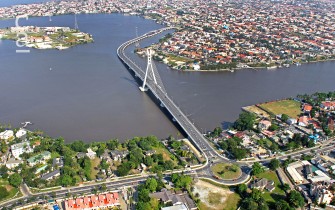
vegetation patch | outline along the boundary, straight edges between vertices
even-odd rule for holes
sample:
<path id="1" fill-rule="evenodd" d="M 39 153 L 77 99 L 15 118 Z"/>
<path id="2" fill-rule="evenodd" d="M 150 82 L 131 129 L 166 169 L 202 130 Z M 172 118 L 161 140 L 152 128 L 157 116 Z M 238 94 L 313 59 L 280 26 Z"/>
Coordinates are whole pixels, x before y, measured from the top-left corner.
<path id="1" fill-rule="evenodd" d="M 300 115 L 301 111 L 300 106 L 301 105 L 300 102 L 292 100 L 283 100 L 279 101 L 265 103 L 260 105 L 260 107 L 276 115 L 281 114 L 285 114 L 293 118 L 295 118 Z"/>
<path id="2" fill-rule="evenodd" d="M 239 166 L 231 164 L 219 163 L 220 164 L 215 164 L 215 165 L 211 167 L 211 169 L 215 175 L 222 178 L 223 179 L 235 179 L 241 176 L 241 170 L 239 167 Z"/>

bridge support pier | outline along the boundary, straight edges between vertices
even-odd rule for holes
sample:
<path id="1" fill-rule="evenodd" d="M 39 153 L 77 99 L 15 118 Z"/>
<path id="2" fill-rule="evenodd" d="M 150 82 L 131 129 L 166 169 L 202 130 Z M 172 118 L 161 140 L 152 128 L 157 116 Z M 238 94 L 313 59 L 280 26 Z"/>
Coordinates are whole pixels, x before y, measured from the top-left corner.
<path id="1" fill-rule="evenodd" d="M 146 92 L 148 89 L 148 88 L 140 86 L 139 88 L 142 92 Z"/>

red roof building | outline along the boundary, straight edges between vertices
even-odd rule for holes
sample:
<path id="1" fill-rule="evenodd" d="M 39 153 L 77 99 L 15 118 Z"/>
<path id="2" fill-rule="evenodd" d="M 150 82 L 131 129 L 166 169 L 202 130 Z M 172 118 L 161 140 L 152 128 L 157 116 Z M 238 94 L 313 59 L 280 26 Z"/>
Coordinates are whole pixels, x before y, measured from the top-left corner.
<path id="1" fill-rule="evenodd" d="M 111 193 L 101 194 L 97 196 L 95 195 L 78 198 L 74 200 L 73 199 L 65 200 L 64 202 L 65 210 L 93 210 L 98 210 L 96 209 L 111 207 L 120 205 L 118 193 L 115 192 Z"/>

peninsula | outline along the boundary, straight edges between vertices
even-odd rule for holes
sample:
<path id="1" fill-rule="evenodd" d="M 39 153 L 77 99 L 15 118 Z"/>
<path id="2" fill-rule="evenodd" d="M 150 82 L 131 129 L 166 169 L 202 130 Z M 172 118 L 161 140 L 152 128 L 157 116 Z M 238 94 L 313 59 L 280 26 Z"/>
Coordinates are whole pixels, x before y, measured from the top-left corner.
<path id="1" fill-rule="evenodd" d="M 18 41 L 21 45 L 32 48 L 41 49 L 57 49 L 61 50 L 81 44 L 93 42 L 92 34 L 84 33 L 78 30 L 67 27 L 47 27 L 25 26 L 22 27 L 12 27 L 4 29 L 0 29 L 0 38 L 5 39 Z"/>

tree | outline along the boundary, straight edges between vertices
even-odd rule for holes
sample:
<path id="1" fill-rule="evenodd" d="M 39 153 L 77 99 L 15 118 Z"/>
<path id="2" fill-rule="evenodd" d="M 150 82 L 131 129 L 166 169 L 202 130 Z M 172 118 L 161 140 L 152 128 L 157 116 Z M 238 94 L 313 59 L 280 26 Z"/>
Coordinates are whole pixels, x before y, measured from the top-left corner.
<path id="1" fill-rule="evenodd" d="M 277 159 L 272 159 L 269 164 L 269 168 L 274 171 L 278 168 L 280 167 L 280 161 Z"/>
<path id="2" fill-rule="evenodd" d="M 289 184 L 286 183 L 282 185 L 282 190 L 286 191 L 286 192 L 290 190 L 291 189 Z"/>
<path id="3" fill-rule="evenodd" d="M 17 188 L 18 187 L 19 187 L 22 182 L 22 177 L 17 173 L 15 173 L 9 176 L 9 183 L 13 186 Z"/>
<path id="4" fill-rule="evenodd" d="M 255 188 L 253 188 L 251 193 L 251 197 L 254 201 L 259 202 L 262 198 L 262 191 L 259 190 Z"/>
<path id="5" fill-rule="evenodd" d="M 275 206 L 275 210 L 290 210 L 292 209 L 286 201 L 281 199 L 281 200 L 276 201 Z"/>
<path id="6" fill-rule="evenodd" d="M 252 198 L 248 197 L 249 198 L 244 199 L 242 203 L 241 208 L 243 210 L 258 210 L 258 206 L 257 202 L 255 202 Z"/>
<path id="7" fill-rule="evenodd" d="M 189 187 L 192 181 L 192 178 L 191 177 L 187 175 L 173 174 L 171 175 L 172 181 L 177 188 L 185 188 Z"/>
<path id="8" fill-rule="evenodd" d="M 288 195 L 288 201 L 290 205 L 297 208 L 298 207 L 303 207 L 305 203 L 304 200 L 304 199 L 300 193 L 298 191 L 292 190 Z"/>
<path id="9" fill-rule="evenodd" d="M 149 203 L 150 202 L 141 202 L 141 201 L 136 204 L 136 209 L 139 210 L 146 210 L 151 209 L 151 207 Z"/>
<path id="10" fill-rule="evenodd" d="M 252 169 L 252 174 L 255 175 L 259 174 L 264 172 L 264 168 L 263 167 L 260 163 L 257 162 L 253 164 Z"/>
<path id="11" fill-rule="evenodd" d="M 150 156 L 148 156 L 144 158 L 144 164 L 148 166 L 152 166 L 153 162 L 153 158 Z"/>
<path id="12" fill-rule="evenodd" d="M 149 194 L 150 192 L 148 189 L 144 188 L 142 189 L 140 189 L 138 193 L 138 197 L 139 201 L 145 202 L 149 202 L 150 200 Z"/>
<path id="13" fill-rule="evenodd" d="M 2 199 L 6 198 L 9 194 L 9 193 L 5 187 L 1 186 L 0 189 L 0 199 Z"/>
<path id="14" fill-rule="evenodd" d="M 71 185 L 73 180 L 72 180 L 71 176 L 67 175 L 63 175 L 61 178 L 61 183 L 63 186 L 67 186 Z"/>
<path id="15" fill-rule="evenodd" d="M 156 179 L 152 178 L 148 178 L 150 179 L 147 179 L 145 184 L 147 189 L 148 189 L 152 192 L 155 192 L 158 184 L 157 183 Z"/>
<path id="16" fill-rule="evenodd" d="M 279 126 L 275 124 L 272 124 L 269 128 L 270 131 L 275 131 L 279 129 Z"/>
<path id="17" fill-rule="evenodd" d="M 242 131 L 246 130 L 250 130 L 252 129 L 255 122 L 256 118 L 255 114 L 247 112 L 242 112 L 239 116 L 239 118 L 235 121 L 234 126 L 236 129 Z"/>
<path id="18" fill-rule="evenodd" d="M 174 168 L 174 164 L 172 160 L 168 160 L 164 162 L 164 166 L 165 170 L 172 170 Z"/>
<path id="19" fill-rule="evenodd" d="M 237 186 L 237 190 L 236 190 L 238 194 L 242 197 L 244 197 L 245 194 L 248 188 L 246 184 L 240 184 Z"/>
<path id="20" fill-rule="evenodd" d="M 289 118 L 290 117 L 286 114 L 282 114 L 281 119 L 283 122 L 287 122 L 287 121 Z"/>

